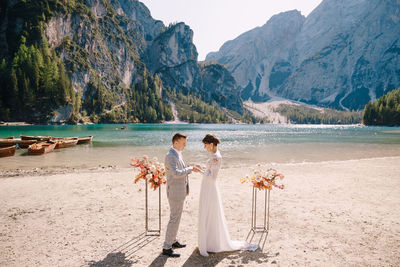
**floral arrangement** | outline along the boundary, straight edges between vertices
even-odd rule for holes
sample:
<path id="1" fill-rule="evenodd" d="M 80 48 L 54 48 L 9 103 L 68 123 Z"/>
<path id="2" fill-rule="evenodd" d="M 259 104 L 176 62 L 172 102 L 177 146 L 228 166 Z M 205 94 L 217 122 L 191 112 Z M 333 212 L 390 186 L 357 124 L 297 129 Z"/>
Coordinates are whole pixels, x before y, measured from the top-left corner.
<path id="1" fill-rule="evenodd" d="M 143 159 L 133 158 L 131 160 L 131 166 L 140 170 L 136 176 L 134 181 L 135 185 L 140 179 L 148 180 L 150 184 L 150 188 L 156 190 L 158 187 L 167 182 L 165 175 L 166 175 L 164 164 L 158 162 L 158 160 L 155 156 L 153 159 L 149 159 L 147 156 L 143 156 Z"/>
<path id="2" fill-rule="evenodd" d="M 277 184 L 277 180 L 282 180 L 284 177 L 284 175 L 279 173 L 274 169 L 270 168 L 266 171 L 262 171 L 260 166 L 262 165 L 258 164 L 257 169 L 253 169 L 253 174 L 251 175 L 247 175 L 240 180 L 242 184 L 243 183 L 252 182 L 253 186 L 261 190 L 266 190 L 264 189 L 270 190 L 274 187 L 281 189 L 285 189 L 283 184 Z"/>

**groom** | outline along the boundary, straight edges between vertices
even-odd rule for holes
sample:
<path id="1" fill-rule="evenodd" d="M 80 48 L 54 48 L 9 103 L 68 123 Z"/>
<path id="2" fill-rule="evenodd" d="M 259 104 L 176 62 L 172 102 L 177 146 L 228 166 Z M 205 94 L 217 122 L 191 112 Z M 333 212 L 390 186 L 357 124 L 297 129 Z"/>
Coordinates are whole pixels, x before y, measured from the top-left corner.
<path id="1" fill-rule="evenodd" d="M 179 226 L 184 203 L 185 198 L 189 193 L 189 185 L 188 176 L 192 171 L 199 172 L 199 166 L 186 166 L 182 156 L 182 152 L 186 145 L 187 136 L 181 133 L 176 133 L 172 139 L 172 147 L 166 156 L 165 162 L 167 181 L 167 196 L 170 208 L 170 218 L 168 223 L 164 245 L 162 254 L 171 257 L 178 257 L 181 255 L 173 251 L 173 248 L 182 248 L 187 245 L 178 242 L 176 238 Z"/>

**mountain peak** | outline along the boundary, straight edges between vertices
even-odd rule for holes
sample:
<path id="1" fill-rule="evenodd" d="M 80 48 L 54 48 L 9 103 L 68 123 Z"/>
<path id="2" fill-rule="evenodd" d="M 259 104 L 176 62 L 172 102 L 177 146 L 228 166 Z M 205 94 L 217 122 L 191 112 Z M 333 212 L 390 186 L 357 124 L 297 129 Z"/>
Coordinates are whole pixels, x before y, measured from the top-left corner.
<path id="1" fill-rule="evenodd" d="M 298 19 L 298 17 L 302 17 L 305 18 L 301 13 L 301 12 L 295 9 L 293 10 L 292 10 L 281 12 L 272 16 L 266 23 L 274 23 L 275 21 L 279 21 L 283 19 Z"/>
<path id="2" fill-rule="evenodd" d="M 235 54 L 240 53 L 241 50 L 245 50 L 251 40 L 263 38 L 262 36 L 273 35 L 279 43 L 279 39 L 285 38 L 285 36 L 291 38 L 293 31 L 297 31 L 304 21 L 305 17 L 297 10 L 292 10 L 277 14 L 271 17 L 263 26 L 255 28 L 240 35 L 236 38 L 223 44 L 223 45 L 218 52 L 212 52 L 206 55 L 206 61 L 211 61 L 221 57 L 224 58 L 225 56 L 232 55 L 233 58 Z M 228 62 L 223 61 L 219 63 L 225 64 Z"/>
<path id="3" fill-rule="evenodd" d="M 385 1 L 373 0 L 325 0 L 305 18 L 299 11 L 295 10 L 280 13 L 271 17 L 263 26 L 255 28 L 224 44 L 219 51 L 207 55 L 206 60 L 213 60 L 225 65 L 242 88 L 242 96 L 245 101 L 249 98 L 260 99 L 277 96 L 319 105 L 345 109 L 358 109 L 363 107 L 369 100 L 373 100 L 388 91 L 397 88 L 400 83 L 400 55 L 398 49 L 400 26 L 400 0 Z"/>

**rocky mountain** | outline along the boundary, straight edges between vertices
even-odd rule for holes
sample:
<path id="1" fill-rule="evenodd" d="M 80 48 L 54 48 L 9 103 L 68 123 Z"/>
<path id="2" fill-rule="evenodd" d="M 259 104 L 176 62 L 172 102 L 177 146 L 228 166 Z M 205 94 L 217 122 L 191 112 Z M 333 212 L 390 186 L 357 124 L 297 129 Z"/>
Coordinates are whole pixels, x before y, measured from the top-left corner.
<path id="1" fill-rule="evenodd" d="M 400 80 L 400 0 L 355 0 L 351 1 L 339 0 L 324 0 L 306 19 L 297 11 L 290 11 L 273 16 L 264 26 L 254 29 L 223 45 L 219 51 L 207 55 L 206 61 L 216 61 L 226 66 L 241 87 L 243 99 L 262 100 L 275 96 L 317 105 L 342 109 L 361 109 L 368 101 L 373 100 L 398 87 Z"/>
<path id="2" fill-rule="evenodd" d="M 218 52 L 208 54 L 205 61 L 215 61 L 226 66 L 226 67 L 232 74 L 241 88 L 243 88 L 242 95 L 243 99 L 264 100 L 269 98 L 266 92 L 267 86 L 269 82 L 267 78 L 271 72 L 271 68 L 279 59 L 282 54 L 286 53 L 300 31 L 305 19 L 298 11 L 289 11 L 272 17 L 264 26 L 256 28 L 239 36 L 235 39 L 224 44 Z M 283 62 L 281 68 L 284 68 L 285 64 Z"/>
<path id="3" fill-rule="evenodd" d="M 242 102 L 237 93 L 235 99 L 227 88 L 231 103 L 217 100 L 226 98 L 223 85 L 218 88 L 204 86 L 203 79 L 207 79 L 197 61 L 197 52 L 193 42 L 193 31 L 182 22 L 167 27 L 160 21 L 153 18 L 145 5 L 137 0 L 71 0 L 67 1 L 53 0 L 36 1 L 32 0 L 9 0 L 0 2 L 0 75 L 3 79 L 0 83 L 0 120 L 55 121 L 86 119 L 95 122 L 160 121 L 171 118 L 172 114 L 164 90 L 175 90 L 194 94 L 211 103 L 214 99 L 222 107 L 234 107 L 237 111 L 242 112 Z"/>
<path id="4" fill-rule="evenodd" d="M 199 66 L 197 64 L 197 58 L 198 54 L 196 48 L 193 43 L 193 32 L 190 27 L 182 23 L 177 23 L 176 25 L 172 25 L 162 33 L 155 38 L 151 45 L 148 55 L 149 60 L 148 65 L 151 71 L 159 75 L 168 87 L 184 91 L 198 92 L 202 87 L 202 83 Z"/>
<path id="5" fill-rule="evenodd" d="M 89 81 L 95 76 L 101 77 L 107 90 L 111 90 L 114 83 L 129 88 L 143 78 L 137 73 L 145 66 L 141 63 L 142 57 L 146 55 L 147 47 L 151 41 L 162 32 L 164 25 L 161 21 L 157 21 L 152 18 L 148 9 L 141 2 L 128 0 L 114 1 L 91 1 L 85 1 L 83 7 L 87 8 L 88 16 L 77 12 L 54 14 L 46 24 L 45 34 L 51 47 L 59 51 L 63 59 L 72 70 L 71 76 L 75 90 L 85 91 Z"/>
<path id="6" fill-rule="evenodd" d="M 208 101 L 213 101 L 220 104 L 221 106 L 238 112 L 242 112 L 242 103 L 239 90 L 235 80 L 229 71 L 223 66 L 219 64 L 206 64 L 201 64 L 201 74 L 203 82 L 203 88 L 208 88 L 201 93 L 203 94 Z"/>
<path id="7" fill-rule="evenodd" d="M 239 89 L 234 79 L 228 71 L 221 64 L 210 64 L 202 65 L 197 62 L 198 53 L 193 43 L 193 32 L 188 26 L 183 23 L 178 23 L 168 27 L 165 31 L 158 35 L 152 43 L 148 53 L 148 66 L 153 73 L 158 75 L 162 79 L 165 86 L 181 91 L 185 93 L 190 92 L 200 96 L 208 102 L 216 102 L 222 107 L 234 110 L 242 114 L 242 101 L 239 93 Z"/>

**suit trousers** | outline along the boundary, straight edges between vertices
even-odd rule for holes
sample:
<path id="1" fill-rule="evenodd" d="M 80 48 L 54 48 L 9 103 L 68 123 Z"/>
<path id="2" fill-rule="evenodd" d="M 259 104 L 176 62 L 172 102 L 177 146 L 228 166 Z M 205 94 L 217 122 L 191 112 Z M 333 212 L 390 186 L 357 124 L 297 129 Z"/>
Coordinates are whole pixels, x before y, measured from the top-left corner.
<path id="1" fill-rule="evenodd" d="M 174 200 L 168 199 L 170 208 L 170 218 L 167 227 L 165 241 L 163 247 L 165 249 L 169 249 L 171 248 L 173 243 L 177 241 L 176 238 L 181 218 L 184 202 L 184 200 Z"/>

